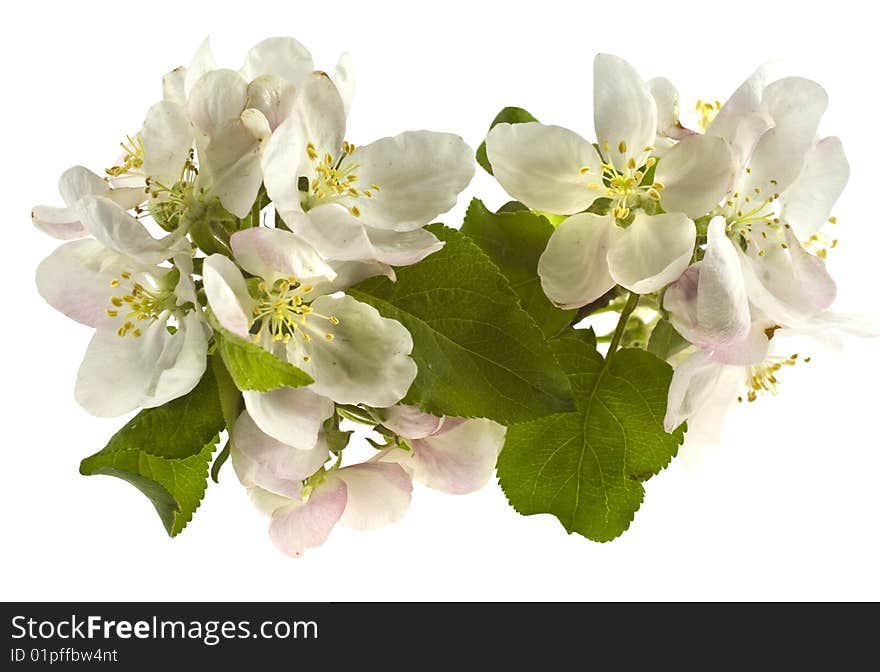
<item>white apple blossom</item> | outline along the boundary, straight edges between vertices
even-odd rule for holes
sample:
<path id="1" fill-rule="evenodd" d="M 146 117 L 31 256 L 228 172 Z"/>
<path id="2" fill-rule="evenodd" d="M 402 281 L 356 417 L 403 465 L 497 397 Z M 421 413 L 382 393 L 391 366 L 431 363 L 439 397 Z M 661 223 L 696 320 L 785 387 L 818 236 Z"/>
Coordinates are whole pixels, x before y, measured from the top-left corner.
<path id="1" fill-rule="evenodd" d="M 599 150 L 572 130 L 537 123 L 499 124 L 490 131 L 485 143 L 495 176 L 509 194 L 531 208 L 570 216 L 558 226 L 541 258 L 538 270 L 545 293 L 558 305 L 568 308 L 588 304 L 618 284 L 639 294 L 658 291 L 681 274 L 692 258 L 696 234 L 693 219 L 718 203 L 729 187 L 735 170 L 730 149 L 725 139 L 695 135 L 684 137 L 657 162 L 655 143 L 658 133 L 658 106 L 651 88 L 625 60 L 600 53 L 594 62 L 594 118 Z M 583 212 L 599 199 L 608 199 L 608 215 Z M 656 165 L 653 181 L 645 176 Z M 658 202 L 666 212 L 656 215 Z"/>
<path id="2" fill-rule="evenodd" d="M 474 171 L 472 152 L 459 136 L 425 131 L 408 132 L 358 148 L 345 140 L 346 110 L 337 86 L 324 73 L 315 73 L 300 89 L 295 108 L 288 119 L 278 127 L 264 149 L 262 164 L 265 187 L 277 210 L 287 225 L 328 259 L 376 261 L 392 265 L 413 264 L 443 246 L 441 242 L 422 227 L 453 206 L 458 195 L 469 183 Z"/>
<path id="3" fill-rule="evenodd" d="M 96 416 L 117 416 L 138 408 L 159 406 L 192 390 L 205 372 L 208 340 L 201 312 L 196 307 L 196 296 L 191 275 L 192 265 L 188 255 L 181 255 L 173 267 L 152 266 L 109 250 L 96 240 L 87 239 L 64 243 L 37 268 L 37 287 L 46 301 L 62 313 L 96 330 L 80 367 L 76 384 L 76 398 L 85 409 Z"/>
<path id="4" fill-rule="evenodd" d="M 240 338 L 253 339 L 269 351 L 309 373 L 315 382 L 307 389 L 320 399 L 325 397 L 342 404 L 364 403 L 376 407 L 392 406 L 405 395 L 416 374 L 416 364 L 411 358 L 412 340 L 408 331 L 398 322 L 382 317 L 376 309 L 349 296 L 340 296 L 333 294 L 353 283 L 347 266 L 340 266 L 340 274 L 319 256 L 315 249 L 292 233 L 278 229 L 254 228 L 233 234 L 231 244 L 236 263 L 257 279 L 253 295 L 242 273 L 233 261 L 223 255 L 212 255 L 204 261 L 204 285 L 209 305 L 222 326 Z M 276 390 L 268 393 L 244 392 L 247 409 L 263 431 L 286 444 L 308 449 L 303 443 L 295 406 L 285 396 L 293 393 Z M 326 418 L 330 415 L 331 403 L 325 400 Z"/>
<path id="5" fill-rule="evenodd" d="M 482 488 L 489 480 L 494 472 L 496 460 L 503 446 L 506 428 L 490 420 L 432 416 L 412 406 L 399 405 L 384 410 L 381 424 L 402 439 L 405 446 L 385 449 L 376 459 L 400 464 L 415 480 L 429 487 L 451 494 L 466 494 Z"/>
<path id="6" fill-rule="evenodd" d="M 337 522 L 352 529 L 363 530 L 377 529 L 400 519 L 408 509 L 412 488 L 410 476 L 399 464 L 370 461 L 339 468 L 339 462 L 329 467 L 323 466 L 330 455 L 323 434 L 319 433 L 316 445 L 305 451 L 280 442 L 263 432 L 245 411 L 236 423 L 233 433 L 232 461 L 239 479 L 260 511 L 271 517 L 269 535 L 277 547 L 290 556 L 299 557 L 306 550 L 323 544 Z M 311 416 L 314 421 L 321 422 L 319 413 Z"/>

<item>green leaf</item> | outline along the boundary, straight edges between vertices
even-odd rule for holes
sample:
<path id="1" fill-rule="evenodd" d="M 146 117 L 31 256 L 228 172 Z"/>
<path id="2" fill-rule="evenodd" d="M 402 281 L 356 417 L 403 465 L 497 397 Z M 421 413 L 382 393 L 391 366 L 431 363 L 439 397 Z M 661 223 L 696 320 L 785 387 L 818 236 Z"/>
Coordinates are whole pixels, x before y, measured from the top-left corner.
<path id="1" fill-rule="evenodd" d="M 473 199 L 467 211 L 461 231 L 469 236 L 490 258 L 504 275 L 519 298 L 521 306 L 538 324 L 546 338 L 554 336 L 571 323 L 578 311 L 558 309 L 544 294 L 537 271 L 538 261 L 545 248 L 554 228 L 545 217 L 530 211 L 491 213 L 479 199 Z"/>
<path id="2" fill-rule="evenodd" d="M 500 123 L 512 123 L 510 124 L 533 122 L 538 120 L 524 109 L 515 107 L 505 107 L 496 116 L 492 122 L 489 129 L 490 130 Z M 487 156 L 485 140 L 483 141 L 476 152 L 476 159 L 480 166 L 484 168 L 489 174 L 493 174 L 492 168 Z"/>
<path id="3" fill-rule="evenodd" d="M 284 386 L 297 387 L 308 385 L 314 382 L 310 375 L 287 362 L 281 360 L 258 345 L 241 339 L 226 331 L 215 328 L 217 349 L 232 379 L 239 390 L 255 390 L 264 392 Z"/>
<path id="4" fill-rule="evenodd" d="M 460 232 L 435 224 L 427 228 L 445 243 L 445 247 L 414 266 L 397 269 L 397 283 L 382 277 L 368 279 L 348 291 L 351 296 L 374 306 L 386 317 L 398 320 L 410 331 L 414 342 L 413 357 L 418 365 L 418 374 L 404 401 L 433 414 L 489 418 L 506 425 L 574 408 L 566 379 L 536 324 L 519 305 L 518 299 L 505 278 L 478 246 Z"/>
<path id="5" fill-rule="evenodd" d="M 633 349 L 619 350 L 607 363 L 581 339 L 562 338 L 553 341 L 559 361 L 568 374 L 577 406 L 576 412 L 557 414 L 510 427 L 498 464 L 499 481 L 512 506 L 523 515 L 550 513 L 556 516 L 569 533 L 576 532 L 596 541 L 608 541 L 622 534 L 629 526 L 644 497 L 642 482 L 666 467 L 683 440 L 683 427 L 669 435 L 663 429 L 667 392 L 672 373 L 671 367 L 646 351 Z"/>
<path id="6" fill-rule="evenodd" d="M 209 366 L 200 382 L 193 391 L 160 407 L 143 410 L 113 436 L 105 448 L 80 462 L 80 473 L 84 475 L 102 474 L 118 477 L 134 485 L 150 499 L 169 535 L 173 537 L 185 528 L 200 503 L 206 489 L 209 463 L 219 436 L 225 425 L 221 409 L 213 370 Z"/>
<path id="7" fill-rule="evenodd" d="M 680 352 L 690 345 L 687 340 L 683 338 L 667 320 L 663 319 L 657 323 L 651 333 L 647 346 L 647 350 L 659 358 L 665 360 L 674 355 Z"/>

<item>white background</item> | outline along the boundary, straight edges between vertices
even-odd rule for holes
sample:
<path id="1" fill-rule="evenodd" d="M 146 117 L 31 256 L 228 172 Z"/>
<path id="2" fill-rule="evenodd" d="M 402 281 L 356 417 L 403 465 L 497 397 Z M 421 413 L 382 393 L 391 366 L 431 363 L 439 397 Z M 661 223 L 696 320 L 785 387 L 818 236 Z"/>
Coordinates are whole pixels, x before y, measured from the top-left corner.
<path id="1" fill-rule="evenodd" d="M 519 517 L 494 483 L 475 495 L 454 497 L 418 487 L 405 520 L 380 532 L 360 533 L 336 529 L 327 544 L 296 561 L 277 553 L 266 535 L 267 523 L 251 506 L 228 465 L 185 533 L 168 540 L 149 502 L 131 486 L 112 478 L 78 476 L 79 459 L 101 448 L 122 421 L 92 419 L 73 401 L 73 380 L 91 331 L 45 306 L 34 288 L 33 269 L 56 243 L 32 228 L 28 212 L 35 203 L 58 204 L 56 177 L 70 165 L 83 164 L 99 171 L 114 161 L 120 137 L 137 130 L 149 105 L 160 97 L 160 75 L 188 60 L 203 37 L 210 34 L 220 63 L 237 68 L 249 46 L 273 34 L 293 34 L 313 51 L 318 66 L 329 70 L 343 49 L 354 54 L 358 87 L 347 139 L 358 145 L 405 130 L 423 128 L 458 132 L 476 149 L 495 113 L 506 104 L 524 106 L 544 122 L 562 124 L 592 138 L 591 77 L 593 53 L 606 50 L 629 59 L 646 78 L 665 74 L 678 83 L 688 108 L 699 97 L 724 97 L 762 61 L 781 57 L 791 71 L 819 80 L 831 96 L 822 131 L 843 137 L 853 176 L 837 210 L 841 243 L 828 262 L 839 281 L 841 309 L 877 311 L 878 248 L 876 22 L 866 4 L 836 1 L 820 18 L 802 2 L 783 8 L 767 2 L 708 3 L 498 2 L 259 2 L 19 3 L 0 28 L 4 86 L 0 162 L 4 242 L 2 248 L 2 397 L 0 598 L 32 600 L 319 600 L 880 599 L 877 476 L 880 472 L 877 430 L 878 341 L 850 339 L 840 352 L 813 349 L 813 364 L 786 370 L 780 395 L 737 409 L 721 446 L 705 453 L 696 466 L 679 460 L 647 484 L 646 500 L 629 532 L 613 543 L 599 544 L 566 534 L 552 516 Z M 506 198 L 480 169 L 447 222 L 457 226 L 471 195 L 497 208 Z"/>

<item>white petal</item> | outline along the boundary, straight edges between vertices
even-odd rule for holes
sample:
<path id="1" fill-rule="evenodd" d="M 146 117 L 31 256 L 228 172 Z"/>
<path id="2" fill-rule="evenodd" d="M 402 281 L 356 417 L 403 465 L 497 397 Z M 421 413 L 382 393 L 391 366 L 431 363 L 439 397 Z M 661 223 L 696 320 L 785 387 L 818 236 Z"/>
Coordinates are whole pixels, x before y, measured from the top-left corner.
<path id="1" fill-rule="evenodd" d="M 76 210 L 85 229 L 106 246 L 120 253 L 137 258 L 145 263 L 157 263 L 171 256 L 173 252 L 169 247 L 167 240 L 172 237 L 160 240 L 153 238 L 142 223 L 109 198 L 98 196 L 84 196 L 77 205 Z"/>
<path id="2" fill-rule="evenodd" d="M 657 107 L 650 89 L 630 64 L 618 57 L 606 54 L 598 54 L 594 61 L 594 120 L 597 139 L 609 159 L 619 171 L 626 169 L 629 158 L 633 158 L 637 166 L 643 165 L 650 152 L 643 148 L 653 145 L 657 131 Z"/>
<path id="3" fill-rule="evenodd" d="M 300 557 L 306 550 L 323 544 L 346 508 L 347 496 L 346 484 L 341 479 L 331 478 L 312 492 L 307 502 L 294 502 L 285 507 L 277 509 L 272 515 L 269 532 L 274 545 L 289 556 Z"/>
<path id="4" fill-rule="evenodd" d="M 307 217 L 298 219 L 294 229 L 297 234 L 313 246 L 326 259 L 376 261 L 395 266 L 403 266 L 416 263 L 444 246 L 432 233 L 423 229 L 401 232 L 373 228 L 365 225 L 345 209 L 335 204 L 313 208 Z"/>
<path id="5" fill-rule="evenodd" d="M 535 122 L 519 124 L 497 124 L 486 137 L 486 150 L 495 177 L 509 195 L 533 209 L 560 214 L 573 214 L 588 208 L 596 198 L 603 196 L 601 159 L 592 144 L 573 131 L 557 126 L 548 126 Z"/>
<path id="6" fill-rule="evenodd" d="M 252 48 L 248 53 L 244 64 L 240 71 L 242 75 L 247 81 L 251 81 L 261 76 L 272 75 L 285 79 L 289 83 L 296 85 L 309 76 L 314 69 L 312 57 L 309 51 L 300 43 L 292 37 L 275 37 L 263 40 Z"/>
<path id="7" fill-rule="evenodd" d="M 326 294 L 344 290 L 366 279 L 380 275 L 388 277 L 392 282 L 396 282 L 396 274 L 393 268 L 385 264 L 378 262 L 352 261 L 331 261 L 330 264 L 336 273 L 336 278 L 326 285 Z"/>
<path id="8" fill-rule="evenodd" d="M 311 388 L 294 388 L 284 387 L 266 392 L 246 391 L 242 393 L 247 411 L 254 422 L 264 433 L 282 443 L 300 450 L 312 450 L 318 447 L 318 439 L 323 423 L 335 412 L 332 401 L 314 392 Z"/>
<path id="9" fill-rule="evenodd" d="M 709 400 L 724 369 L 723 365 L 711 361 L 709 354 L 703 351 L 698 351 L 679 364 L 674 371 L 668 394 L 667 409 L 664 421 L 664 427 L 667 432 L 671 432 L 700 410 Z"/>
<path id="10" fill-rule="evenodd" d="M 74 209 L 65 207 L 35 206 L 32 210 L 31 218 L 34 226 L 54 238 L 62 240 L 74 240 L 89 235 L 82 225 L 77 214 Z"/>
<path id="11" fill-rule="evenodd" d="M 710 223 L 708 233 L 708 243 L 704 259 L 685 271 L 681 278 L 671 285 L 664 294 L 664 308 L 669 311 L 673 326 L 690 342 L 704 348 L 725 345 L 742 338 L 748 333 L 751 323 L 747 296 L 737 251 L 725 234 L 725 220 L 721 217 L 715 217 Z"/>
<path id="12" fill-rule="evenodd" d="M 264 75 L 252 81 L 248 84 L 246 107 L 259 110 L 268 122 L 270 130 L 275 130 L 290 114 L 294 106 L 297 90 L 295 86 L 276 76 Z"/>
<path id="13" fill-rule="evenodd" d="M 109 186 L 105 180 L 93 172 L 81 166 L 74 166 L 63 173 L 60 178 L 58 188 L 64 202 L 67 206 L 73 208 L 84 196 L 106 196 L 109 192 Z"/>
<path id="14" fill-rule="evenodd" d="M 338 91 L 328 75 L 322 72 L 315 72 L 306 79 L 301 87 L 294 117 L 298 118 L 302 136 L 306 144 L 312 142 L 321 160 L 328 153 L 334 158 L 338 157 L 345 134 L 346 121 L 344 104 Z M 303 159 L 307 159 L 303 147 Z"/>
<path id="15" fill-rule="evenodd" d="M 156 364 L 156 370 L 153 381 L 146 391 L 139 405 L 147 408 L 159 406 L 188 393 L 198 384 L 206 370 L 208 342 L 201 314 L 195 311 L 189 311 L 181 320 L 177 327 L 177 332 L 166 341 L 165 346 Z"/>
<path id="16" fill-rule="evenodd" d="M 224 208 L 238 217 L 244 217 L 248 215 L 259 191 L 262 180 L 260 167 L 261 141 L 261 133 L 256 130 L 254 121 L 263 115 L 255 110 L 245 110 L 239 118 L 231 122 L 220 132 L 216 133 L 206 147 L 200 152 L 200 171 L 196 187 L 204 188 L 219 199 Z M 241 117 L 247 117 L 248 124 L 243 121 Z"/>
<path id="17" fill-rule="evenodd" d="M 182 106 L 185 105 L 186 97 L 185 88 L 185 84 L 187 69 L 180 66 L 165 74 L 162 81 L 163 95 L 163 100 L 176 103 Z"/>
<path id="18" fill-rule="evenodd" d="M 664 76 L 648 80 L 647 84 L 655 101 L 657 112 L 657 131 L 660 136 L 676 136 L 681 129 L 679 118 L 680 112 L 679 94 L 673 83 Z"/>
<path id="19" fill-rule="evenodd" d="M 261 161 L 261 166 L 265 188 L 277 211 L 284 218 L 291 212 L 302 212 L 302 194 L 298 187 L 298 177 L 309 171 L 306 150 L 307 144 L 299 117 L 293 114 L 278 126 L 264 146 Z"/>
<path id="20" fill-rule="evenodd" d="M 218 253 L 205 258 L 203 269 L 204 287 L 209 306 L 220 323 L 223 327 L 240 338 L 248 339 L 254 303 L 248 292 L 245 280 L 237 266 L 228 258 Z"/>
<path id="21" fill-rule="evenodd" d="M 167 184 L 178 179 L 193 143 L 193 132 L 184 110 L 178 103 L 163 101 L 152 106 L 148 112 L 141 133 L 141 138 L 144 148 L 144 162 L 143 169 L 146 175 L 158 178 L 160 182 Z"/>
<path id="22" fill-rule="evenodd" d="M 750 366 L 759 364 L 767 358 L 770 342 L 767 333 L 768 328 L 774 325 L 762 317 L 758 319 L 756 315 L 759 311 L 754 311 L 752 324 L 748 333 L 741 339 L 722 346 L 715 347 L 711 353 L 711 358 L 714 362 L 738 366 Z"/>
<path id="23" fill-rule="evenodd" d="M 199 47 L 186 71 L 184 83 L 184 91 L 185 97 L 189 96 L 194 86 L 204 74 L 216 68 L 215 61 L 210 44 L 209 38 L 206 38 Z"/>
<path id="24" fill-rule="evenodd" d="M 346 116 L 350 113 L 352 103 L 354 95 L 354 70 L 353 61 L 349 53 L 343 53 L 338 60 L 331 78 L 338 90 L 343 103 Z"/>
<path id="25" fill-rule="evenodd" d="M 681 212 L 650 216 L 640 212 L 627 228 L 613 227 L 611 231 L 608 264 L 609 272 L 616 282 L 633 292 L 643 294 L 657 291 L 678 278 L 688 265 L 693 254 L 696 235 L 695 224 Z"/>
<path id="26" fill-rule="evenodd" d="M 538 272 L 544 292 L 553 302 L 564 308 L 580 307 L 600 297 L 617 284 L 609 273 L 606 260 L 611 229 L 615 227 L 613 217 L 584 213 L 569 217 L 558 226 L 551 236 L 538 264 Z"/>
<path id="27" fill-rule="evenodd" d="M 397 435 L 409 439 L 419 439 L 424 438 L 438 431 L 443 423 L 443 418 L 421 411 L 418 407 L 407 405 L 395 405 L 382 411 L 382 424 Z"/>
<path id="28" fill-rule="evenodd" d="M 814 143 L 819 122 L 827 106 L 827 95 L 822 87 L 810 80 L 792 77 L 776 81 L 767 87 L 764 93 L 763 107 L 773 119 L 775 126 L 762 135 L 753 152 L 749 164 L 751 172 L 743 187 L 748 191 L 757 186 L 762 189 L 774 188 L 780 191 L 788 187 L 801 170 L 805 156 Z M 770 179 L 777 182 L 770 188 Z"/>
<path id="29" fill-rule="evenodd" d="M 338 297 L 320 296 L 312 304 L 315 315 L 309 317 L 302 329 L 312 339 L 307 343 L 302 343 L 300 338 L 291 339 L 289 346 L 289 360 L 310 374 L 316 382 L 309 388 L 340 403 L 354 404 L 361 403 L 376 407 L 389 407 L 404 397 L 416 375 L 417 366 L 410 356 L 413 344 L 409 332 L 397 321 L 382 317 L 376 309 L 349 296 Z M 338 318 L 338 324 L 333 325 L 329 319 L 321 319 L 321 315 Z M 332 336 L 332 341 L 325 338 L 328 333 Z"/>
<path id="30" fill-rule="evenodd" d="M 236 259 L 243 269 L 271 283 L 280 278 L 295 277 L 301 284 L 305 285 L 332 280 L 335 276 L 335 272 L 321 257 L 313 247 L 293 233 L 279 229 L 259 227 L 237 232 L 231 237 L 230 244 Z"/>
<path id="31" fill-rule="evenodd" d="M 730 148 L 724 139 L 703 135 L 693 135 L 683 139 L 662 157 L 657 166 L 655 179 L 663 184 L 665 188 L 661 193 L 661 202 L 666 212 L 682 212 L 692 218 L 703 216 L 719 203 L 733 183 L 736 169 Z"/>
<path id="32" fill-rule="evenodd" d="M 340 521 L 346 527 L 358 530 L 369 530 L 381 528 L 400 519 L 406 512 L 410 504 L 412 484 L 409 476 L 398 464 L 367 462 L 346 467 L 333 474 L 347 486 L 348 501 Z"/>
<path id="33" fill-rule="evenodd" d="M 123 270 L 134 271 L 139 269 L 135 262 L 106 248 L 98 242 L 90 239 L 71 242 L 60 246 L 37 267 L 36 282 L 39 293 L 51 306 L 74 320 L 95 328 L 105 320 L 107 309 L 112 308 L 109 301 L 112 294 L 111 281 L 118 278 Z"/>
<path id="34" fill-rule="evenodd" d="M 484 419 L 475 419 L 457 423 L 450 423 L 450 429 L 443 428 L 434 435 L 411 442 L 413 478 L 431 488 L 452 494 L 464 494 L 478 490 L 488 482 L 494 472 L 496 461 L 504 442 L 506 428 L 490 420 Z"/>
<path id="35" fill-rule="evenodd" d="M 131 335 L 119 336 L 117 330 L 121 321 L 107 318 L 97 329 L 90 343 L 78 372 L 75 391 L 76 400 L 91 414 L 102 417 L 116 417 L 139 407 L 153 384 L 157 374 L 157 363 L 173 336 L 166 330 L 167 316 L 141 328 L 142 337 L 136 338 Z"/>
<path id="36" fill-rule="evenodd" d="M 250 487 L 255 485 L 281 495 L 296 499 L 302 490 L 301 482 L 316 472 L 327 460 L 329 453 L 325 441 L 311 450 L 301 450 L 282 443 L 261 431 L 247 411 L 243 411 L 235 423 L 232 438 L 235 449 L 247 458 L 247 473 L 240 473 L 239 478 L 245 486 Z"/>
<path id="37" fill-rule="evenodd" d="M 401 231 L 409 231 L 422 227 L 454 206 L 458 195 L 469 183 L 474 173 L 473 151 L 458 135 L 425 131 L 413 131 L 379 140 L 356 150 L 351 160 L 359 165 L 357 173 L 362 196 L 350 202 L 360 210 L 363 222 L 373 227 Z M 365 197 L 364 190 L 370 191 L 372 197 Z M 370 185 L 377 185 L 381 188 L 375 191 Z"/>
<path id="38" fill-rule="evenodd" d="M 836 297 L 837 287 L 826 268 L 825 262 L 817 256 L 810 254 L 805 250 L 797 239 L 792 229 L 786 228 L 785 233 L 795 281 L 818 309 L 828 308 L 834 301 Z"/>
<path id="39" fill-rule="evenodd" d="M 781 219 L 791 225 L 800 240 L 805 240 L 821 229 L 827 220 L 835 203 L 842 192 L 849 178 L 849 165 L 839 139 L 835 137 L 828 137 L 817 143 L 806 155 L 801 173 L 781 196 Z"/>
<path id="40" fill-rule="evenodd" d="M 229 124 L 239 119 L 247 99 L 247 83 L 235 70 L 221 69 L 207 72 L 193 88 L 187 100 L 186 113 L 193 126 L 208 137 L 218 134 Z"/>
<path id="41" fill-rule="evenodd" d="M 729 143 L 733 144 L 739 129 L 744 120 L 758 110 L 770 73 L 770 64 L 764 64 L 755 71 L 746 81 L 742 83 L 724 104 L 707 130 L 707 134 L 726 139 Z"/>

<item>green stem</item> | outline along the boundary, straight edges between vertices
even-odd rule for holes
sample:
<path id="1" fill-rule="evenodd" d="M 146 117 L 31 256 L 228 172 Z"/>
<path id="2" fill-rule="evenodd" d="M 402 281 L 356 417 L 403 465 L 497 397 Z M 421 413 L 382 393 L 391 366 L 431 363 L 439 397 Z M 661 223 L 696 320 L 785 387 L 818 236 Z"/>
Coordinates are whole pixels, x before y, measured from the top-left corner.
<path id="1" fill-rule="evenodd" d="M 609 361 L 617 350 L 628 320 L 630 316 L 635 309 L 639 301 L 639 295 L 633 292 L 631 292 L 625 305 L 622 311 L 608 350 L 605 361 Z"/>

